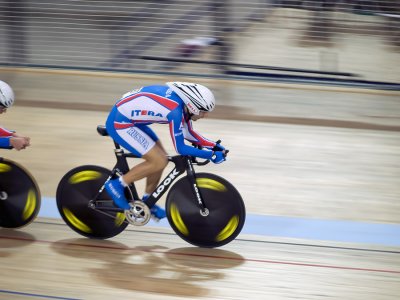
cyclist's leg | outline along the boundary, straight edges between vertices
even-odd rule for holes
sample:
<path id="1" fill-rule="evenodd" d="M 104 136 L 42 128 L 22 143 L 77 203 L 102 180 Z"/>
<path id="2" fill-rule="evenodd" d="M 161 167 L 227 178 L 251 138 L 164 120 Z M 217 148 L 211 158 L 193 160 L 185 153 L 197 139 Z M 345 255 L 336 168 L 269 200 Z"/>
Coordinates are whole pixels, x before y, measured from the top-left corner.
<path id="1" fill-rule="evenodd" d="M 107 131 L 112 139 L 124 148 L 138 157 L 140 157 L 155 146 L 155 141 L 148 135 L 140 129 L 136 127 L 123 116 L 119 114 L 115 107 L 114 107 L 109 116 L 106 122 Z M 130 206 L 125 196 L 124 190 L 127 185 L 133 182 L 129 177 L 126 178 L 122 177 L 110 180 L 104 185 L 107 192 L 112 198 L 115 204 L 119 207 L 125 210 L 130 209 Z"/>
<path id="2" fill-rule="evenodd" d="M 149 187 L 158 185 L 156 182 L 168 162 L 165 151 L 160 142 L 152 140 L 158 137 L 146 126 L 132 126 L 132 124 L 119 122 L 116 127 L 113 117 L 109 117 L 106 123 L 107 130 L 110 135 L 116 142 L 129 151 L 137 156 L 145 159 L 145 161 L 135 166 L 120 179 L 114 180 L 110 180 L 106 187 L 107 192 L 111 195 L 116 205 L 124 209 L 129 209 L 129 205 L 123 193 L 124 188 L 123 185 L 128 184 L 140 179 L 157 174 L 150 178 Z M 156 218 L 160 219 L 165 217 L 165 211 L 157 206 L 155 205 L 152 209 L 152 213 Z"/>
<path id="3" fill-rule="evenodd" d="M 142 156 L 145 160 L 145 161 L 139 164 L 134 167 L 127 173 L 123 176 L 123 180 L 128 183 L 147 177 L 146 188 L 146 193 L 150 193 L 156 188 L 160 178 L 163 170 L 168 162 L 166 157 L 162 148 L 156 144 L 155 144 L 151 150 Z M 166 214 L 165 210 L 157 205 L 154 205 L 151 209 L 151 213 L 153 217 L 157 220 L 165 218 Z M 147 200 L 143 199 L 145 201 Z"/>
<path id="4" fill-rule="evenodd" d="M 161 178 L 162 174 L 163 171 L 165 167 L 164 168 L 148 176 L 147 179 L 145 191 L 145 194 L 149 194 L 154 191 L 158 184 Z M 156 147 L 158 147 L 161 151 L 163 156 L 167 157 L 168 154 L 167 153 L 162 143 L 158 138 L 156 135 Z M 151 131 L 151 129 L 147 127 L 150 131 Z"/>
<path id="5" fill-rule="evenodd" d="M 160 175 L 164 169 L 168 162 L 167 158 L 164 153 L 161 147 L 154 143 L 154 147 L 141 157 L 145 159 L 145 161 L 135 166 L 127 173 L 123 177 L 124 181 L 129 184 L 130 183 L 150 176 L 154 176 L 150 180 L 150 185 L 157 185 L 158 181 L 155 184 L 154 182 Z"/>
<path id="6" fill-rule="evenodd" d="M 145 192 L 145 196 L 151 193 L 157 186 L 161 178 L 162 174 L 164 168 L 161 169 L 147 176 Z M 153 139 L 156 143 L 155 147 L 159 148 L 160 149 L 162 154 L 159 155 L 162 155 L 167 156 L 167 153 L 164 147 L 155 132 L 149 127 L 145 125 L 138 125 L 137 127 L 141 129 L 142 130 Z"/>
<path id="7" fill-rule="evenodd" d="M 155 143 L 152 149 L 150 149 L 147 153 L 143 154 L 142 158 L 146 161 L 135 167 L 125 175 L 127 177 L 123 180 L 127 182 L 132 182 L 140 179 L 146 177 L 146 184 L 145 193 L 143 196 L 142 200 L 145 201 L 150 193 L 155 190 L 160 180 L 163 171 L 168 162 L 167 159 L 167 153 L 164 148 L 161 142 L 153 130 L 149 127 L 145 125 L 136 126 L 149 136 Z M 152 216 L 157 220 L 162 219 L 166 217 L 166 213 L 164 209 L 155 204 L 152 206 L 151 211 Z M 132 174 L 131 178 L 128 177 Z M 146 171 L 149 170 L 149 173 Z"/>

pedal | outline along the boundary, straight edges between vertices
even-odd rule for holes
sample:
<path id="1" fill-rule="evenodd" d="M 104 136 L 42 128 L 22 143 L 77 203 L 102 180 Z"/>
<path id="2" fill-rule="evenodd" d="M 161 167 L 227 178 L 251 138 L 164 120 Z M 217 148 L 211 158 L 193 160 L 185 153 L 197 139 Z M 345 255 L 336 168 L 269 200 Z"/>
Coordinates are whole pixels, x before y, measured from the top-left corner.
<path id="1" fill-rule="evenodd" d="M 128 204 L 132 207 L 128 210 L 125 210 L 125 216 L 127 221 L 131 224 L 137 226 L 142 226 L 146 225 L 149 221 L 151 217 L 151 213 L 150 210 L 146 204 L 142 201 L 135 201 Z"/>

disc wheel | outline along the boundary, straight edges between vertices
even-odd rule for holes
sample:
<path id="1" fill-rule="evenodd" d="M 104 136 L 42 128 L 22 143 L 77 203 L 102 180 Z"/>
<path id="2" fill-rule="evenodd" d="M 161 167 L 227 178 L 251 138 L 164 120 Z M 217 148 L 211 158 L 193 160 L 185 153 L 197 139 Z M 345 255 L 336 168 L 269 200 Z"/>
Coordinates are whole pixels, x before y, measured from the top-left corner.
<path id="1" fill-rule="evenodd" d="M 25 168 L 13 161 L 2 158 L 0 158 L 0 227 L 11 228 L 17 228 L 25 226 L 32 222 L 36 217 L 40 209 L 41 203 L 41 197 L 39 188 L 34 178 Z"/>
<path id="2" fill-rule="evenodd" d="M 89 238 L 106 239 L 118 235 L 126 228 L 128 224 L 125 220 L 124 212 L 116 211 L 112 201 L 110 197 L 104 189 L 96 199 L 96 209 L 89 206 L 90 201 L 94 199 L 112 171 L 99 166 L 85 165 L 73 169 L 63 176 L 58 186 L 56 196 L 58 210 L 66 224 L 79 234 Z M 101 206 L 102 210 L 97 209 Z"/>
<path id="3" fill-rule="evenodd" d="M 233 185 L 223 178 L 213 174 L 205 173 L 196 173 L 198 187 L 208 210 L 208 215 L 202 215 L 192 187 L 187 177 L 183 177 L 173 186 L 168 194 L 166 201 L 166 208 L 168 221 L 176 234 L 189 243 L 196 246 L 209 248 L 222 246 L 230 242 L 237 237 L 244 225 L 246 212 L 244 203 L 239 193 Z"/>

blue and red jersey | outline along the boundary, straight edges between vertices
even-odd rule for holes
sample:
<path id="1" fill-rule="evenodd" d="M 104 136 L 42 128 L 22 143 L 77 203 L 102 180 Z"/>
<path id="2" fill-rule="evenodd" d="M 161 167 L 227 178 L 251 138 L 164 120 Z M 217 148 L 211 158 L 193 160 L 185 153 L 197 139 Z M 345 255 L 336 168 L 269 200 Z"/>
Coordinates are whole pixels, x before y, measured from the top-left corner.
<path id="1" fill-rule="evenodd" d="M 182 155 L 189 155 L 209 159 L 212 155 L 212 151 L 206 149 L 202 150 L 186 145 L 184 141 L 185 139 L 197 145 L 208 148 L 215 147 L 215 142 L 205 138 L 193 129 L 192 122 L 184 109 L 185 105 L 181 98 L 166 85 L 153 85 L 134 90 L 127 93 L 115 104 L 113 116 L 114 126 L 114 130 L 124 129 L 136 126 L 142 129 L 153 123 L 164 124 L 169 124 L 169 130 L 174 145 L 177 152 Z M 146 132 L 155 142 L 158 138 L 150 129 L 146 127 Z"/>

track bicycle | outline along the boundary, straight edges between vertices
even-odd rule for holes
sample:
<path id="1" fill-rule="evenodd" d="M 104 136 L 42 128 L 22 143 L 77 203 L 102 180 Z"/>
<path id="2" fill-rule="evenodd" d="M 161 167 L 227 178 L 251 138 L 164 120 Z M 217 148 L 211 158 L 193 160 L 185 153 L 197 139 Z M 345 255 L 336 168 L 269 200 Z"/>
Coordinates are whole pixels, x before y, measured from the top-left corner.
<path id="1" fill-rule="evenodd" d="M 195 157 L 178 155 L 168 157 L 169 162 L 174 163 L 174 168 L 161 182 L 145 202 L 140 200 L 134 183 L 125 188 L 125 194 L 131 206 L 131 210 L 124 210 L 115 206 L 111 198 L 105 190 L 104 186 L 107 181 L 122 175 L 129 171 L 127 158 L 137 157 L 130 153 L 125 153 L 118 143 L 114 142 L 115 147 L 114 151 L 117 162 L 111 171 L 101 166 L 85 165 L 74 168 L 65 174 L 60 181 L 56 193 L 57 207 L 63 219 L 68 226 L 79 234 L 89 238 L 105 239 L 113 237 L 121 233 L 129 224 L 140 226 L 147 224 L 151 216 L 150 209 L 168 190 L 165 207 L 168 221 L 173 230 L 180 238 L 193 245 L 201 247 L 220 247 L 234 240 L 241 231 L 244 225 L 246 213 L 244 203 L 241 196 L 234 186 L 222 177 L 209 173 L 195 173 L 194 165 L 202 166 L 208 164 L 209 160 L 199 162 Z M 96 129 L 101 136 L 108 136 L 105 126 L 99 125 Z M 186 176 L 180 177 L 185 172 Z"/>
<path id="2" fill-rule="evenodd" d="M 0 157 L 0 227 L 11 228 L 19 228 L 27 225 L 35 219 L 40 209 L 41 203 L 41 196 L 39 188 L 33 176 L 22 166 L 14 161 Z"/>

